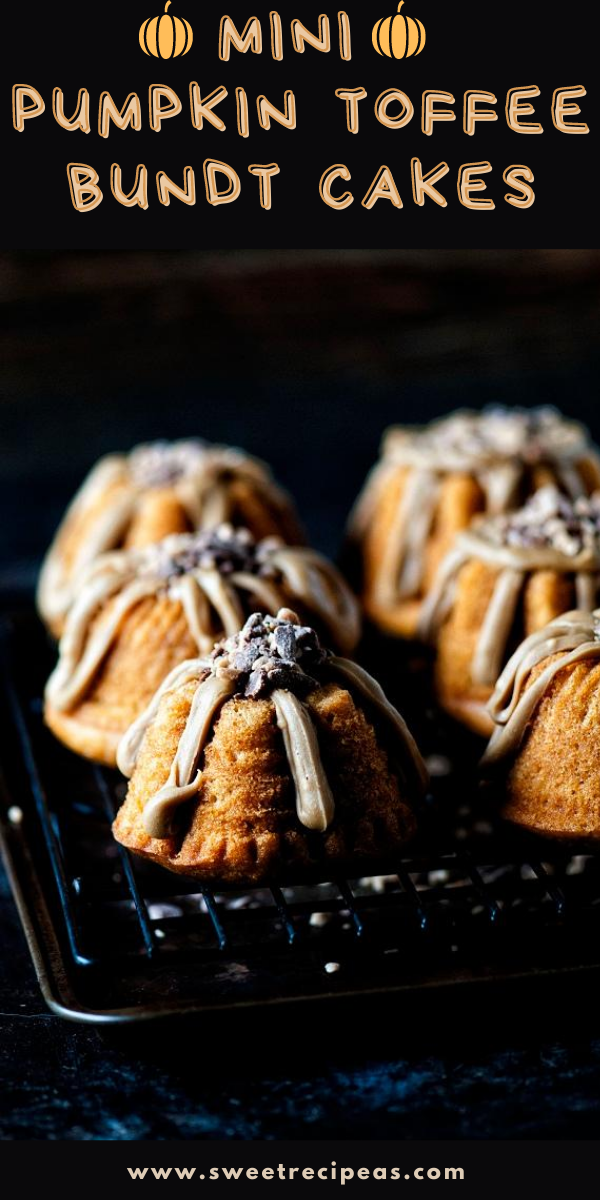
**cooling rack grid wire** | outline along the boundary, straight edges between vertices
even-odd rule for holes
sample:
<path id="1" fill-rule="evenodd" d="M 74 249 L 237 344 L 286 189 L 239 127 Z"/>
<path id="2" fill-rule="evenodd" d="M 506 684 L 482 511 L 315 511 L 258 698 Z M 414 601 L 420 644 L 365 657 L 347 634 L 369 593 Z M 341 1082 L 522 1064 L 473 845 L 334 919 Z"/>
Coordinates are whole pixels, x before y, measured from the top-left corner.
<path id="1" fill-rule="evenodd" d="M 422 815 L 422 834 L 402 857 L 352 879 L 335 876 L 309 884 L 289 880 L 247 892 L 214 891 L 135 859 L 111 837 L 110 826 L 125 787 L 118 774 L 90 764 L 62 749 L 43 726 L 40 692 L 50 653 L 34 617 L 25 614 L 4 623 L 4 668 L 5 738 L 2 828 L 5 858 L 44 994 L 54 1010 L 81 1020 L 126 1021 L 209 1009 L 425 989 L 436 986 L 587 972 L 596 979 L 600 968 L 600 861 L 597 856 L 523 841 L 499 827 L 463 767 L 454 767 L 432 725 L 424 737 L 432 752 L 433 788 Z"/>

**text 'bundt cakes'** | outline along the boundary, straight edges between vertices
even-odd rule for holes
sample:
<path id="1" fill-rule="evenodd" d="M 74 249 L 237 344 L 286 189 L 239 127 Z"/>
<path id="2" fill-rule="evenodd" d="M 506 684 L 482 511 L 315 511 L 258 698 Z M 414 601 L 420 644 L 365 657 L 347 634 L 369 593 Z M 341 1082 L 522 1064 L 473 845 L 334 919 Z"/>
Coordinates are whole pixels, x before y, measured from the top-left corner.
<path id="1" fill-rule="evenodd" d="M 458 535 L 455 546 L 441 566 L 421 613 L 420 635 L 436 644 L 435 687 L 440 704 L 452 715 L 485 737 L 491 733 L 492 722 L 485 707 L 506 660 L 524 637 L 537 631 L 558 615 L 575 607 L 592 611 L 600 600 L 600 493 L 571 502 L 551 486 L 540 490 L 516 513 L 481 519 L 473 528 Z"/>
<path id="2" fill-rule="evenodd" d="M 333 864 L 346 866 L 398 852 L 415 829 L 413 805 L 426 787 L 426 772 L 419 752 L 400 714 L 391 706 L 377 683 L 360 667 L 323 649 L 314 630 L 301 625 L 294 613 L 284 609 L 275 617 L 252 614 L 239 634 L 219 644 L 209 657 L 183 664 L 166 679 L 150 705 L 122 740 L 118 754 L 119 767 L 130 779 L 127 795 L 113 826 L 116 839 L 131 850 L 170 869 L 211 882 L 243 886 Z"/>
<path id="3" fill-rule="evenodd" d="M 469 526 L 476 513 L 502 513 L 516 508 L 541 486 L 553 484 L 572 499 L 600 488 L 600 459 L 584 428 L 548 408 L 525 410 L 504 408 L 474 412 L 459 412 L 423 428 L 391 428 L 384 438 L 381 459 L 371 474 L 350 520 L 349 541 L 354 558 L 359 559 L 360 588 L 367 616 L 385 633 L 412 639 L 417 633 L 422 602 L 432 585 L 439 563 L 452 546 L 456 533 Z"/>
<path id="4" fill-rule="evenodd" d="M 57 637 L 62 630 L 66 614 L 77 591 L 77 574 L 100 554 L 118 548 L 141 547 L 158 541 L 168 535 L 212 527 L 224 521 L 249 528 L 257 539 L 276 534 L 292 545 L 305 541 L 290 498 L 275 482 L 267 465 L 237 449 L 206 443 L 198 440 L 159 442 L 139 446 L 128 454 L 112 454 L 98 461 L 68 509 L 42 567 L 38 590 L 38 612 Z"/>
<path id="5" fill-rule="evenodd" d="M 286 546 L 280 538 L 271 537 L 256 542 L 248 530 L 225 525 L 198 533 L 174 535 L 145 548 L 102 555 L 78 577 L 78 595 L 70 610 L 59 648 L 59 659 L 45 692 L 45 720 L 56 735 L 76 752 L 114 766 L 119 739 L 151 699 L 168 672 L 184 660 L 209 653 L 219 639 L 237 633 L 250 613 L 258 608 L 272 614 L 291 604 L 338 649 L 347 654 L 354 650 L 361 634 L 358 604 L 336 568 L 312 549 Z"/>
<path id="6" fill-rule="evenodd" d="M 550 837 L 596 841 L 600 838 L 600 609 L 593 612 L 573 611 L 562 615 L 524 641 L 507 664 L 488 707 L 496 726 L 481 765 L 487 772 L 505 779 L 506 803 L 502 815 L 526 829 Z"/>

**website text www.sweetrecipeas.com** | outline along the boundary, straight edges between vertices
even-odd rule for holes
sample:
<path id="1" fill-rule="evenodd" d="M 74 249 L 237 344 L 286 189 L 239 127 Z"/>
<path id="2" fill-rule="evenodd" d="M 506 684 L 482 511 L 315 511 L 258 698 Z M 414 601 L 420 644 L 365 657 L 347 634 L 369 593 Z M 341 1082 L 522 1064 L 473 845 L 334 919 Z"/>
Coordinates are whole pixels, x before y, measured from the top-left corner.
<path id="1" fill-rule="evenodd" d="M 332 1162 L 326 1166 L 316 1167 L 290 1167 L 279 1164 L 274 1167 L 208 1167 L 204 1168 L 154 1167 L 126 1168 L 131 1178 L 136 1180 L 149 1179 L 213 1180 L 230 1181 L 263 1179 L 267 1181 L 277 1179 L 284 1181 L 322 1181 L 335 1182 L 344 1185 L 352 1180 L 372 1180 L 396 1182 L 402 1180 L 465 1180 L 464 1167 L 417 1167 L 407 1171 L 399 1167 L 351 1168 Z"/>

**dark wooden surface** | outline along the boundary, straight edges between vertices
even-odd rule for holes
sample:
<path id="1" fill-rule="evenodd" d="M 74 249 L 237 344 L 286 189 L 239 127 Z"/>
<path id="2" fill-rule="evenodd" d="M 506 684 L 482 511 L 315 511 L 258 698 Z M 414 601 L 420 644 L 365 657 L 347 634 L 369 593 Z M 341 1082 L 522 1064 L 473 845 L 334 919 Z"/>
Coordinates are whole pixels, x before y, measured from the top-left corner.
<path id="1" fill-rule="evenodd" d="M 552 402 L 600 429 L 597 413 L 598 323 L 600 258 L 596 252 L 446 253 L 392 251 L 375 255 L 358 253 L 241 255 L 136 254 L 0 256 L 0 348 L 3 364 L 0 457 L 0 588 L 4 594 L 32 586 L 37 562 L 72 488 L 99 453 L 149 437 L 197 434 L 239 443 L 267 457 L 297 497 L 315 543 L 334 553 L 348 508 L 375 453 L 382 427 L 391 420 L 423 420 L 459 404 Z M 0 1023 L 1 1135 L 5 1138 L 106 1139 L 356 1137 L 596 1137 L 597 1130 L 600 1029 L 577 1021 L 577 1006 L 519 1027 L 519 1014 L 481 1015 L 480 1027 L 459 1038 L 440 1010 L 434 1031 L 404 1028 L 401 1011 L 390 1031 L 349 1030 L 343 1044 L 284 1030 L 272 1044 L 238 1043 L 235 1030 L 216 1047 L 201 1024 L 182 1040 L 162 1028 L 140 1043 L 64 1023 L 45 1011 L 5 880 L 1 889 Z"/>
<path id="2" fill-rule="evenodd" d="M 5 1139 L 285 1139 L 330 1137 L 349 1138 L 595 1138 L 598 1132 L 598 1077 L 600 1070 L 600 1038 L 581 1033 L 571 1021 L 560 1037 L 496 1029 L 493 1041 L 458 1043 L 452 1029 L 448 1029 L 443 1050 L 437 1028 L 434 1046 L 413 1045 L 420 1031 L 402 1028 L 402 1012 L 388 1030 L 391 1050 L 385 1053 L 379 1036 L 349 1025 L 345 1049 L 332 1050 L 325 1029 L 316 1049 L 314 1029 L 273 1030 L 271 1041 L 257 1046 L 247 1033 L 241 1045 L 234 1029 L 216 1046 L 200 1021 L 181 1038 L 164 1026 L 132 1043 L 130 1034 L 106 1036 L 91 1028 L 69 1025 L 49 1013 L 41 1000 L 13 905 L 3 878 L 0 887 L 2 954 L 0 961 L 0 1074 L 2 1081 L 0 1136 Z M 482 1010 L 480 1034 L 490 1022 Z"/>

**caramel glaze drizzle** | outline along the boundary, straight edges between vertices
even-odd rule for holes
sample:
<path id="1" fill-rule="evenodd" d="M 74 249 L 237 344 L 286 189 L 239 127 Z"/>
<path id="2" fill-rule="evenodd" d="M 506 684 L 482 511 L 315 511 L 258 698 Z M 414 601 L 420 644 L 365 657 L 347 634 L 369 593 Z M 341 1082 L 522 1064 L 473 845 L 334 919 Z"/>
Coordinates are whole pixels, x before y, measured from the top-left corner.
<path id="1" fill-rule="evenodd" d="M 510 659 L 502 673 L 487 707 L 496 726 L 482 760 L 482 767 L 493 767 L 501 760 L 517 752 L 535 710 L 557 674 L 569 666 L 581 661 L 600 658 L 600 609 L 592 613 L 574 610 L 555 619 L 544 628 L 525 639 Z M 561 655 L 546 666 L 532 683 L 527 683 L 531 671 L 540 663 L 555 655 Z"/>
<path id="2" fill-rule="evenodd" d="M 37 590 L 38 610 L 47 621 L 63 619 L 79 589 L 79 576 L 97 557 L 119 546 L 127 532 L 145 488 L 134 479 L 130 468 L 128 455 L 109 455 L 101 459 L 92 470 L 71 503 L 60 529 L 43 563 Z M 227 447 L 209 446 L 203 449 L 197 466 L 166 485 L 176 496 L 194 530 L 210 528 L 230 519 L 232 512 L 230 489 L 223 475 L 228 472 L 254 483 L 277 508 L 282 508 L 287 499 L 262 463 L 248 455 Z M 106 502 L 89 529 L 69 568 L 65 565 L 61 538 L 73 520 L 91 510 L 102 495 L 107 492 Z"/>
<path id="3" fill-rule="evenodd" d="M 499 570 L 493 593 L 478 639 L 471 667 L 472 683 L 493 687 L 504 662 L 507 643 L 528 573 L 537 570 L 551 570 L 575 576 L 577 602 L 592 609 L 597 601 L 600 558 L 588 548 L 573 556 L 566 555 L 551 547 L 530 547 L 495 545 L 473 528 L 458 535 L 454 548 L 442 563 L 432 588 L 422 604 L 418 634 L 425 641 L 433 641 L 436 633 L 450 612 L 454 599 L 458 575 L 467 562 L 474 559 L 484 562 Z"/>
<path id="4" fill-rule="evenodd" d="M 375 571 L 372 586 L 373 601 L 384 607 L 419 594 L 423 587 L 426 542 L 432 529 L 443 480 L 451 472 L 467 473 L 475 477 L 484 494 L 486 515 L 495 515 L 509 511 L 517 505 L 520 484 L 528 465 L 525 461 L 483 460 L 452 450 L 442 458 L 440 452 L 419 444 L 419 435 L 403 430 L 391 429 L 385 439 L 382 461 L 374 467 L 350 519 L 349 534 L 353 540 L 362 540 L 376 513 L 378 502 L 389 481 L 393 480 L 399 467 L 411 468 L 387 541 L 387 546 Z M 586 490 L 574 454 L 581 457 L 592 452 L 583 442 L 561 458 L 554 452 L 551 465 L 559 485 L 572 500 L 586 494 Z"/>
<path id="5" fill-rule="evenodd" d="M 73 708 L 88 689 L 127 616 L 144 597 L 165 592 L 172 600 L 181 602 L 189 630 L 201 655 L 209 654 L 219 637 L 235 635 L 244 623 L 245 613 L 241 597 L 246 594 L 265 612 L 274 614 L 292 598 L 303 604 L 344 648 L 353 650 L 361 633 L 358 604 L 337 570 L 320 554 L 304 547 L 292 548 L 281 546 L 269 553 L 268 563 L 280 578 L 273 580 L 256 576 L 249 572 L 235 572 L 224 578 L 217 569 L 198 568 L 170 580 L 156 576 L 145 578 L 135 577 L 139 552 L 115 552 L 98 558 L 79 581 L 80 593 L 69 613 L 60 646 L 58 663 L 47 684 L 45 699 L 61 712 Z M 103 605 L 119 593 L 105 620 L 101 615 L 90 635 L 90 629 Z M 177 545 L 191 535 L 173 535 L 172 542 Z"/>
<path id="6" fill-rule="evenodd" d="M 145 805 L 142 817 L 145 830 L 153 838 L 166 838 L 173 834 L 173 815 L 178 806 L 198 794 L 202 785 L 201 757 L 220 707 L 235 694 L 235 685 L 231 680 L 211 673 L 209 661 L 200 659 L 184 663 L 168 676 L 146 710 L 125 734 L 118 748 L 117 763 L 122 773 L 128 777 L 132 775 L 145 732 L 154 720 L 163 696 L 192 679 L 199 681 L 187 722 L 166 783 Z M 296 809 L 299 822 L 309 830 L 325 832 L 335 818 L 335 802 L 321 758 L 316 729 L 308 707 L 288 689 L 275 689 L 271 694 L 296 795 Z M 367 704 L 375 708 L 384 719 L 393 735 L 402 776 L 417 795 L 422 795 L 427 787 L 428 775 L 419 751 L 402 717 L 388 701 L 379 685 L 366 671 L 346 659 L 333 657 L 325 663 L 327 676 L 346 684 Z"/>

